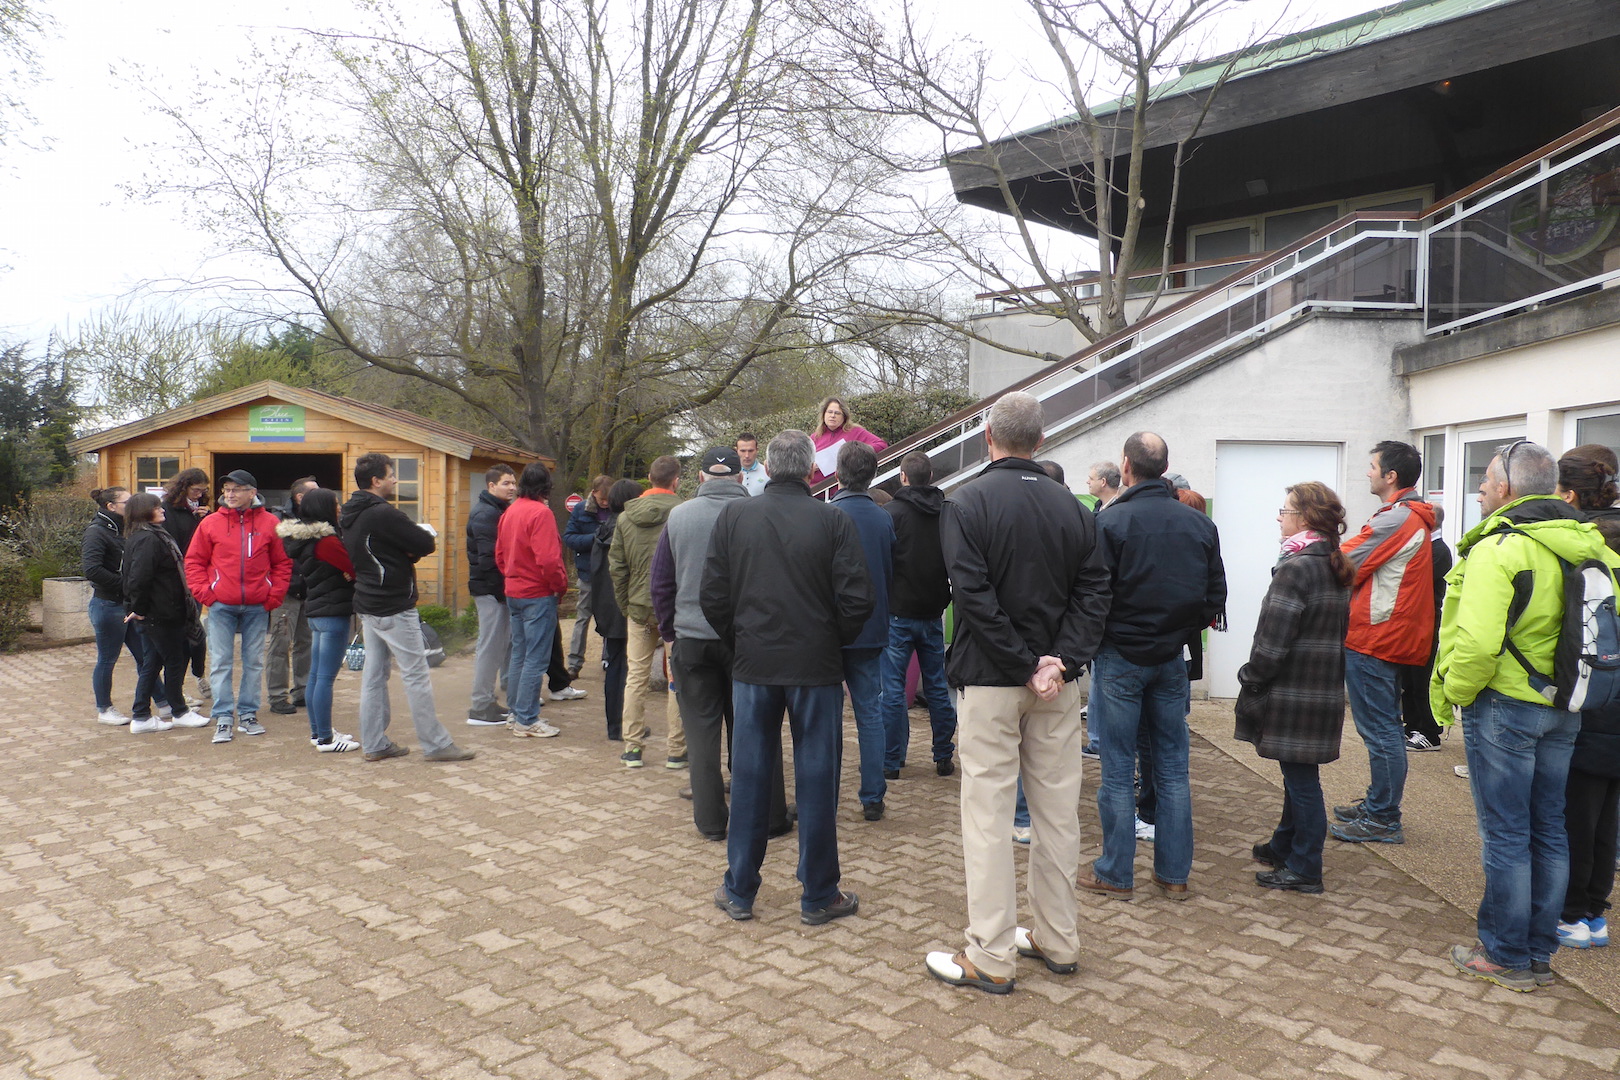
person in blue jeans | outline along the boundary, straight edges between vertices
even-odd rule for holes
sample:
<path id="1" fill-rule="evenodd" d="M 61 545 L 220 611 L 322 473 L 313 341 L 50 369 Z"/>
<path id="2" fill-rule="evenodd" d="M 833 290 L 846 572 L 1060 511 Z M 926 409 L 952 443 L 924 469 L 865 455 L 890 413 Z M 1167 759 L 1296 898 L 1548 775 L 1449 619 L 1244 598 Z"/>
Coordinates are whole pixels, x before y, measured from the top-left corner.
<path id="1" fill-rule="evenodd" d="M 222 480 L 219 509 L 200 522 L 185 556 L 187 585 L 207 611 L 206 631 L 211 668 L 212 716 L 215 723 L 214 743 L 230 743 L 235 724 L 242 734 L 253 736 L 266 733 L 257 718 L 263 687 L 264 646 L 270 612 L 280 605 L 289 587 L 293 567 L 276 532 L 278 521 L 270 511 L 254 506 L 258 481 L 246 470 L 234 470 Z M 236 638 L 242 641 L 242 674 L 239 692 L 233 692 L 232 679 Z"/>
<path id="2" fill-rule="evenodd" d="M 814 445 L 806 432 L 790 429 L 774 438 L 767 449 L 768 486 L 758 497 L 730 500 L 715 521 L 699 588 L 700 607 L 707 622 L 732 651 L 733 700 L 732 789 L 727 844 L 728 869 L 712 900 L 731 920 L 751 920 L 768 838 L 775 763 L 780 762 L 784 710 L 792 733 L 799 834 L 800 916 L 805 925 L 820 925 L 858 912 L 858 896 L 841 888 L 837 838 L 837 807 L 842 739 L 840 682 L 845 678 L 842 650 L 863 632 L 875 602 L 859 533 L 851 516 L 811 497 L 807 479 L 814 465 Z"/>
<path id="3" fill-rule="evenodd" d="M 334 683 L 346 649 L 353 612 L 354 568 L 338 529 L 338 492 L 319 487 L 306 491 L 298 507 L 298 518 L 281 522 L 276 530 L 305 584 L 304 613 L 311 631 L 311 661 L 305 695 L 312 744 L 319 753 L 346 752 L 359 749 L 359 743 L 349 735 L 333 731 L 331 718 Z"/>
<path id="4" fill-rule="evenodd" d="M 874 598 L 874 607 L 860 634 L 842 649 L 844 676 L 856 724 L 859 749 L 860 782 L 858 796 L 866 822 L 881 820 L 886 812 L 887 781 L 884 772 L 888 727 L 881 707 L 883 655 L 890 640 L 888 599 L 893 578 L 895 529 L 891 517 L 871 499 L 868 489 L 877 469 L 877 453 L 867 443 L 846 441 L 838 454 L 837 473 L 841 489 L 831 504 L 852 519 L 859 534 Z"/>
<path id="5" fill-rule="evenodd" d="M 513 713 L 512 734 L 518 737 L 555 737 L 561 730 L 541 719 L 541 684 L 553 659 L 558 622 L 558 598 L 568 590 L 561 538 L 547 501 L 552 489 L 552 477 L 544 464 L 536 461 L 525 467 L 519 479 L 517 496 L 499 519 L 495 549 L 495 568 L 502 577 L 510 624 L 510 647 L 508 701 Z"/>
<path id="6" fill-rule="evenodd" d="M 145 658 L 144 642 L 137 625 L 128 620 L 123 596 L 124 512 L 130 495 L 126 488 L 114 486 L 90 493 L 97 510 L 84 534 L 81 547 L 81 573 L 91 582 L 92 592 L 88 613 L 97 644 L 97 659 L 92 672 L 92 685 L 99 722 L 110 727 L 130 724 L 130 717 L 115 708 L 112 698 L 112 678 L 120 653 L 127 649 L 139 670 Z M 160 686 L 154 686 L 152 697 L 161 718 L 168 719 L 173 712 Z"/>
<path id="7" fill-rule="evenodd" d="M 1138 740 L 1144 732 L 1151 750 L 1147 758 L 1156 798 L 1153 884 L 1171 900 L 1187 900 L 1193 852 L 1187 712 L 1189 681 L 1182 650 L 1191 635 L 1223 618 L 1226 584 L 1217 530 L 1210 518 L 1179 501 L 1165 478 L 1169 454 L 1164 440 L 1152 432 L 1137 432 L 1125 441 L 1121 469 L 1125 490 L 1096 516 L 1111 572 L 1112 597 L 1101 647 L 1093 663 L 1089 717 L 1100 745 L 1101 780 L 1097 799 L 1102 831 L 1102 855 L 1078 883 L 1081 888 L 1121 900 L 1134 894 L 1134 860 L 1137 842 L 1134 774 Z"/>
<path id="8" fill-rule="evenodd" d="M 915 654 L 932 730 L 932 757 L 937 775 L 952 776 L 957 716 L 945 675 L 945 651 L 942 615 L 950 600 L 950 587 L 940 543 L 939 522 L 945 495 L 931 484 L 932 466 L 929 455 L 916 450 L 901 459 L 901 489 L 884 508 L 894 524 L 893 577 L 889 599 L 888 638 L 881 665 L 881 705 L 885 728 L 884 779 L 897 779 L 906 762 L 910 738 L 906 678 L 911 657 Z"/>

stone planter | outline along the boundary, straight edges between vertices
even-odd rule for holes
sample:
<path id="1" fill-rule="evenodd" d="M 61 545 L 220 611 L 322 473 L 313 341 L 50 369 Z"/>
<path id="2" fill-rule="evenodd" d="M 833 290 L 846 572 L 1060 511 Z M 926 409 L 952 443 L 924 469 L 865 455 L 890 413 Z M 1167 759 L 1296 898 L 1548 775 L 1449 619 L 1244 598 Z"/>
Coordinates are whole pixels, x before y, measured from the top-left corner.
<path id="1" fill-rule="evenodd" d="M 43 579 L 43 635 L 48 640 L 63 640 L 93 637 L 94 633 L 88 614 L 88 605 L 92 595 L 92 585 L 88 578 L 81 577 L 58 577 Z"/>

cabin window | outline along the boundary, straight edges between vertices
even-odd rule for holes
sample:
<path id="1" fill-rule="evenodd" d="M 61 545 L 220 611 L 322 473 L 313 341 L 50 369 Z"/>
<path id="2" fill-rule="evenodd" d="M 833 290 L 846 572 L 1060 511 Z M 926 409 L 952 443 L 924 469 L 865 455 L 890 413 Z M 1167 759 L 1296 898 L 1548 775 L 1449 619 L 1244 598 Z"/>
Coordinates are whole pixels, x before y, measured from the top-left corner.
<path id="1" fill-rule="evenodd" d="M 395 461 L 397 484 L 393 499 L 394 504 L 413 521 L 418 523 L 422 522 L 421 461 L 420 457 L 397 457 Z"/>
<path id="2" fill-rule="evenodd" d="M 134 481 L 131 490 L 138 493 L 160 488 L 181 471 L 180 456 L 135 456 Z"/>

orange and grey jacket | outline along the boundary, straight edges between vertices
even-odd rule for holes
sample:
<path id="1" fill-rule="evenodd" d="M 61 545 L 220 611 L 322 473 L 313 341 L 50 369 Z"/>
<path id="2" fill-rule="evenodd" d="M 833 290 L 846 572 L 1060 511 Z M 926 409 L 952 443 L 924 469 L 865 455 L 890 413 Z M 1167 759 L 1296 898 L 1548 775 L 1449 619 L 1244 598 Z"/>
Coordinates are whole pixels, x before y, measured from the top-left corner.
<path id="1" fill-rule="evenodd" d="M 1346 646 L 1354 651 L 1396 664 L 1420 665 L 1426 663 L 1432 649 L 1435 615 L 1430 535 L 1434 525 L 1434 509 L 1409 487 L 1374 513 L 1358 535 L 1341 545 L 1355 569 Z"/>

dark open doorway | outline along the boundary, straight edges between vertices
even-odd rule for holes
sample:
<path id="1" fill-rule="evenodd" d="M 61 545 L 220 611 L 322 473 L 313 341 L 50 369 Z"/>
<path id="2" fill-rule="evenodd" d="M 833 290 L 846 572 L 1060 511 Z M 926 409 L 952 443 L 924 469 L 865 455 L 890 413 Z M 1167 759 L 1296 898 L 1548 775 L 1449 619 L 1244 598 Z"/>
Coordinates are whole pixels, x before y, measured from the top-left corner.
<path id="1" fill-rule="evenodd" d="M 341 493 L 345 491 L 342 454 L 295 453 L 281 452 L 277 453 L 217 453 L 213 455 L 213 489 L 216 496 L 223 476 L 236 469 L 246 469 L 258 482 L 258 488 L 266 506 L 285 505 L 292 482 L 304 476 L 314 476 L 322 486 Z"/>

